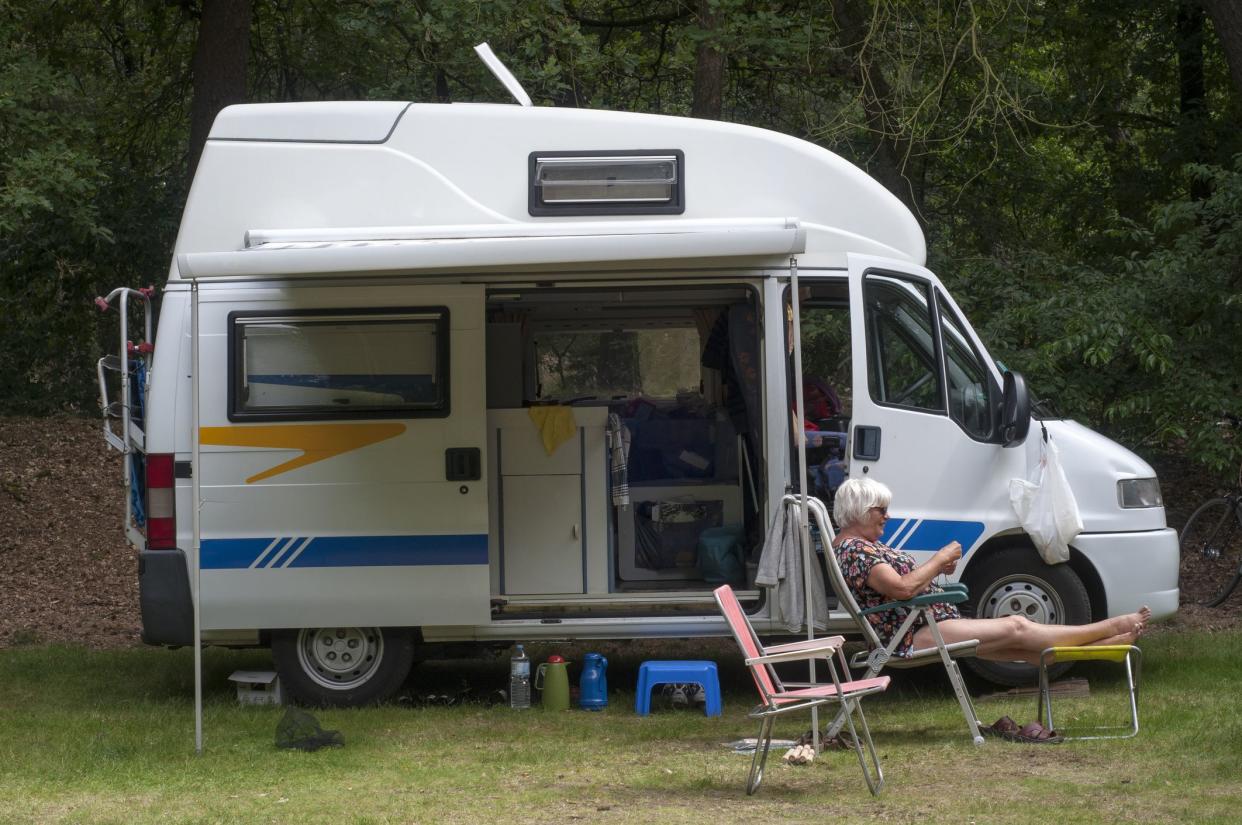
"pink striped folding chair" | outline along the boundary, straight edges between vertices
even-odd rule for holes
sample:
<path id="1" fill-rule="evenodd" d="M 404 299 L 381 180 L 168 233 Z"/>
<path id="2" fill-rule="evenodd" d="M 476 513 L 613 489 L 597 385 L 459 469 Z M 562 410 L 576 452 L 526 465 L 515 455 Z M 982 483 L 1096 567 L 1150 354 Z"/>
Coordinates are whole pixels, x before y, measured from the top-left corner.
<path id="1" fill-rule="evenodd" d="M 829 704 L 839 705 L 852 735 L 854 748 L 865 780 L 871 793 L 876 796 L 883 786 L 884 778 L 861 705 L 862 697 L 886 690 L 891 679 L 886 676 L 841 683 L 833 657 L 834 653 L 840 661 L 842 672 L 850 673 L 842 650 L 844 638 L 836 636 L 766 647 L 761 644 L 732 589 L 725 585 L 714 591 L 715 598 L 744 656 L 762 700 L 748 715 L 752 718 L 760 718 L 761 724 L 746 786 L 747 795 L 755 793 L 761 783 L 771 740 L 774 720 L 779 715 Z M 826 662 L 832 682 L 787 690 L 772 667 L 779 662 L 807 661 L 820 658 Z"/>

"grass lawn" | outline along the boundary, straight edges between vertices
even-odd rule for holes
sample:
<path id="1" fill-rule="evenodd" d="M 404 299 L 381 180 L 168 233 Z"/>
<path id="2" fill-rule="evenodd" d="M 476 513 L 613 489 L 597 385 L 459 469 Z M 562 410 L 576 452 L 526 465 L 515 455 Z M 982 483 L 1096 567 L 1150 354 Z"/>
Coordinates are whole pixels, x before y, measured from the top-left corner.
<path id="1" fill-rule="evenodd" d="M 749 759 L 729 752 L 722 743 L 756 733 L 746 715 L 755 695 L 737 654 L 724 645 L 678 642 L 638 651 L 620 644 L 594 647 L 609 656 L 610 706 L 604 713 L 519 711 L 479 704 L 439 707 L 400 704 L 374 709 L 315 712 L 325 727 L 342 730 L 346 746 L 314 753 L 280 751 L 272 744 L 281 709 L 237 706 L 227 676 L 234 670 L 267 667 L 266 652 L 207 651 L 205 662 L 205 753 L 193 753 L 192 662 L 190 651 L 135 650 L 95 652 L 62 647 L 0 650 L 0 822 L 136 823 L 673 822 L 951 822 L 955 823 L 1238 822 L 1242 817 L 1242 666 L 1242 632 L 1159 633 L 1144 640 L 1145 665 L 1140 696 L 1142 731 L 1137 739 L 1034 746 L 992 740 L 972 746 L 946 680 L 936 669 L 899 673 L 889 693 L 868 699 L 866 706 L 889 783 L 879 798 L 869 797 L 852 753 L 827 753 L 809 767 L 783 766 L 775 749 L 763 787 L 749 799 L 742 790 Z M 726 703 L 723 719 L 667 707 L 645 718 L 634 716 L 632 687 L 641 658 L 713 657 L 719 660 Z M 1122 720 L 1124 696 L 1118 668 L 1096 664 L 1074 671 L 1090 679 L 1091 697 L 1057 701 L 1059 727 Z M 507 661 L 429 662 L 415 671 L 414 695 L 472 685 L 481 694 L 505 683 Z M 1034 717 L 1035 701 L 1005 697 L 978 703 L 985 723 L 1006 713 L 1022 723 Z M 809 726 L 806 714 L 777 726 L 776 737 L 793 738 Z M 580 659 L 581 648 L 561 649 Z"/>

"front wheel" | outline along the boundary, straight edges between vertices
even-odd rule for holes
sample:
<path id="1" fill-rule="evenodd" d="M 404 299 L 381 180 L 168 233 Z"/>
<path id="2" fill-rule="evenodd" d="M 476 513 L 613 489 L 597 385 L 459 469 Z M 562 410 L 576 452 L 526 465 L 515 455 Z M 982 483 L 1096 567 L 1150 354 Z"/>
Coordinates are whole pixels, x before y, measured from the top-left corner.
<path id="1" fill-rule="evenodd" d="M 1020 614 L 1035 622 L 1047 624 L 1085 624 L 1091 621 L 1090 598 L 1081 580 L 1068 564 L 1048 565 L 1040 559 L 1032 547 L 1009 547 L 997 551 L 970 568 L 966 576 L 971 596 L 965 612 L 977 618 L 994 618 Z M 1039 670 L 1032 665 L 968 658 L 962 660 L 973 672 L 992 683 L 1008 687 L 1034 684 Z M 1066 665 L 1049 668 L 1050 676 L 1055 678 L 1070 668 Z"/>
<path id="2" fill-rule="evenodd" d="M 284 689 L 297 703 L 321 707 L 357 707 L 381 702 L 391 697 L 401 686 L 412 667 L 414 648 L 409 632 L 393 629 L 347 627 L 343 628 L 307 628 L 276 632 L 272 639 L 273 658 Z"/>
<path id="3" fill-rule="evenodd" d="M 1239 522 L 1235 500 L 1217 497 L 1202 504 L 1191 516 L 1180 534 L 1181 566 L 1179 581 L 1183 602 L 1199 604 L 1214 607 L 1222 603 L 1235 588 L 1242 573 L 1242 526 Z"/>

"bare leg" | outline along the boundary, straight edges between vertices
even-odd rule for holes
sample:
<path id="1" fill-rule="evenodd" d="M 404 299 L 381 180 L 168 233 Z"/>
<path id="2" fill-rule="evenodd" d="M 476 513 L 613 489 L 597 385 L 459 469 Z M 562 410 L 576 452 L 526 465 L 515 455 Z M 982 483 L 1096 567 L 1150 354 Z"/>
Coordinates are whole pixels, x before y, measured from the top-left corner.
<path id="1" fill-rule="evenodd" d="M 950 619 L 939 622 L 938 626 L 946 643 L 976 639 L 979 643 L 977 655 L 981 658 L 1002 661 L 1024 661 L 1037 665 L 1040 653 L 1048 647 L 1089 645 L 1119 637 L 1136 638 L 1146 625 L 1151 611 L 1144 606 L 1140 611 L 1085 625 L 1072 626 L 1037 624 L 1017 615 L 991 619 Z M 923 626 L 915 633 L 914 642 L 916 648 L 930 647 L 935 645 L 929 627 Z"/>

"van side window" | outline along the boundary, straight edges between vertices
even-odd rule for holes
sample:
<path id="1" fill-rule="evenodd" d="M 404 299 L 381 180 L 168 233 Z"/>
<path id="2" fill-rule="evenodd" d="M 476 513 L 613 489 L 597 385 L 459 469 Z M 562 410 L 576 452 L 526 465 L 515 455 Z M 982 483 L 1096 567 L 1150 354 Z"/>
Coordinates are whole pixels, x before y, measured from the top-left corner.
<path id="1" fill-rule="evenodd" d="M 864 281 L 864 299 L 866 310 L 868 385 L 873 400 L 884 404 L 943 413 L 945 408 L 928 288 L 925 284 L 885 274 L 869 273 Z"/>
<path id="2" fill-rule="evenodd" d="M 979 439 L 990 438 L 992 427 L 992 406 L 989 400 L 989 385 L 988 375 L 976 353 L 964 329 L 942 297 L 938 295 L 938 304 L 948 386 L 949 415 L 970 435 Z"/>
<path id="3" fill-rule="evenodd" d="M 659 328 L 547 331 L 538 333 L 535 340 L 537 372 L 541 398 L 564 400 L 579 398 L 611 399 L 645 396 L 670 399 L 689 393 L 698 393 L 702 381 L 700 359 L 704 346 L 687 310 L 684 326 L 668 326 Z"/>
<path id="4" fill-rule="evenodd" d="M 444 416 L 448 414 L 448 314 L 445 308 L 428 309 L 321 311 L 280 313 L 232 313 L 228 321 L 231 371 L 229 409 L 231 420 L 262 419 L 291 420 Z"/>

